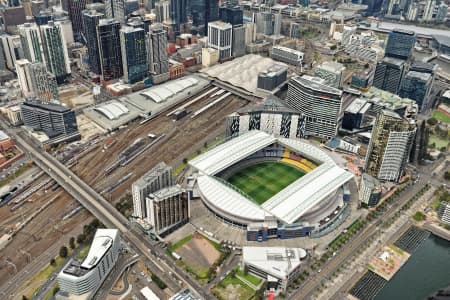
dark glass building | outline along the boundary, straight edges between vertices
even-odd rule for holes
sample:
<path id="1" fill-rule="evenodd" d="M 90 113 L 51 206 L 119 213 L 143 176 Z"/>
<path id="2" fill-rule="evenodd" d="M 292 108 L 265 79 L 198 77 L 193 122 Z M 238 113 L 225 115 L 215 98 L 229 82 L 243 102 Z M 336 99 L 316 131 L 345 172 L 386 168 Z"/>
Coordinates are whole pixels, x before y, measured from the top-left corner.
<path id="1" fill-rule="evenodd" d="M 420 110 L 424 109 L 428 106 L 428 102 L 431 90 L 432 82 L 433 79 L 431 73 L 424 73 L 416 71 L 409 71 L 403 78 L 401 87 L 399 93 L 399 97 L 407 98 L 415 100 Z"/>
<path id="2" fill-rule="evenodd" d="M 83 28 L 82 23 L 82 11 L 85 10 L 88 0 L 68 0 L 67 3 L 68 7 L 68 12 L 70 20 L 72 24 L 72 25 L 74 40 L 78 42 L 82 42 L 82 32 Z"/>
<path id="3" fill-rule="evenodd" d="M 97 27 L 97 36 L 99 48 L 101 72 L 103 82 L 119 78 L 123 76 L 122 59 L 120 37 L 120 22 L 113 19 L 101 19 Z"/>
<path id="4" fill-rule="evenodd" d="M 124 75 L 126 82 L 131 83 L 135 83 L 144 79 L 148 74 L 148 70 L 146 49 L 146 45 L 145 40 L 146 36 L 145 32 L 143 28 L 136 28 L 125 26 L 120 30 L 122 53 Z"/>
<path id="5" fill-rule="evenodd" d="M 97 10 L 84 10 L 82 16 L 83 30 L 85 42 L 87 46 L 88 50 L 88 54 L 90 69 L 93 73 L 100 75 L 101 71 L 99 48 L 97 36 L 97 30 L 96 28 L 99 23 L 100 19 L 104 18 L 104 14 L 96 11 Z"/>
<path id="6" fill-rule="evenodd" d="M 42 131 L 50 138 L 58 136 L 63 134 L 68 135 L 78 132 L 78 130 L 75 113 L 74 111 L 64 106 L 55 104 L 43 103 L 35 101 L 28 101 L 21 104 L 21 109 L 24 125 L 31 128 L 36 131 Z"/>
<path id="7" fill-rule="evenodd" d="M 405 60 L 389 57 L 385 57 L 382 61 L 377 64 L 374 77 L 373 86 L 383 90 L 388 91 L 397 95 L 400 85 L 404 72 L 406 62 Z"/>
<path id="8" fill-rule="evenodd" d="M 397 29 L 394 29 L 389 35 L 387 43 L 385 50 L 385 56 L 390 57 L 402 59 L 406 60 L 411 56 L 413 47 L 414 47 L 416 40 L 416 36 L 413 31 L 409 31 Z"/>
<path id="9" fill-rule="evenodd" d="M 220 13 L 220 18 L 223 22 L 232 24 L 233 26 L 243 24 L 243 10 L 238 6 L 232 6 L 228 5 L 226 6 L 222 6 L 219 11 Z"/>
<path id="10" fill-rule="evenodd" d="M 180 32 L 180 25 L 188 22 L 188 16 L 190 12 L 189 0 L 171 0 L 170 3 L 170 17 L 174 25 L 174 31 L 177 36 Z"/>
<path id="11" fill-rule="evenodd" d="M 193 25 L 198 27 L 204 32 L 207 28 L 207 23 L 219 20 L 219 0 L 190 0 L 190 12 L 193 21 Z"/>

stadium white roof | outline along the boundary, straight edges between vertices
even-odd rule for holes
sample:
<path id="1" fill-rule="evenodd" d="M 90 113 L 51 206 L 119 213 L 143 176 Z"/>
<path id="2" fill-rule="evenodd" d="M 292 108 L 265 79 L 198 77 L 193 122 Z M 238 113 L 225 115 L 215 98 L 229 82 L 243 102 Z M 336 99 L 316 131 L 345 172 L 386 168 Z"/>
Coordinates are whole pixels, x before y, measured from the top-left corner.
<path id="1" fill-rule="evenodd" d="M 264 211 L 261 207 L 230 187 L 226 185 L 217 178 L 210 176 L 200 176 L 197 181 L 198 186 L 201 191 L 202 196 L 208 199 L 208 205 L 212 205 L 217 209 L 227 214 L 229 218 L 236 222 L 241 223 L 245 220 L 251 220 L 254 222 L 258 222 L 265 219 L 265 216 L 271 215 Z"/>
<path id="2" fill-rule="evenodd" d="M 251 265 L 262 271 L 270 276 L 276 277 L 278 279 L 284 279 L 288 277 L 291 272 L 297 268 L 302 262 L 301 260 L 306 257 L 306 251 L 301 248 L 268 247 L 242 247 L 243 263 Z"/>
<path id="3" fill-rule="evenodd" d="M 333 159 L 320 149 L 303 140 L 283 138 L 279 138 L 261 131 L 253 130 L 222 144 L 190 161 L 191 166 L 199 171 L 198 185 L 201 193 L 208 203 L 231 218 L 235 218 L 252 222 L 264 220 L 264 216 L 272 215 L 288 224 L 296 222 L 308 211 L 334 192 L 353 177 L 354 175 L 337 166 Z M 212 176 L 224 170 L 255 152 L 275 143 L 280 144 L 321 165 L 294 182 L 269 199 L 260 207 L 247 197 L 234 190 L 232 186 L 222 182 Z"/>
<path id="4" fill-rule="evenodd" d="M 96 266 L 96 265 L 110 248 L 112 245 L 114 240 L 118 238 L 118 229 L 97 229 L 97 230 L 87 256 L 81 265 L 81 267 L 86 269 L 90 269 Z"/>
<path id="5" fill-rule="evenodd" d="M 140 93 L 140 94 L 149 98 L 155 102 L 158 103 L 162 102 L 188 88 L 197 84 L 198 80 L 192 77 L 186 77 L 163 85 L 157 86 L 144 92 Z"/>
<path id="6" fill-rule="evenodd" d="M 98 106 L 93 109 L 101 113 L 111 120 L 117 119 L 121 116 L 128 113 L 129 112 L 128 108 L 121 103 L 116 101 L 112 101 L 104 105 Z"/>
<path id="7" fill-rule="evenodd" d="M 353 177 L 354 175 L 335 165 L 323 164 L 314 170 L 276 194 L 262 205 L 262 207 L 280 219 L 287 223 L 294 223 L 298 218 L 325 198 L 331 194 Z"/>

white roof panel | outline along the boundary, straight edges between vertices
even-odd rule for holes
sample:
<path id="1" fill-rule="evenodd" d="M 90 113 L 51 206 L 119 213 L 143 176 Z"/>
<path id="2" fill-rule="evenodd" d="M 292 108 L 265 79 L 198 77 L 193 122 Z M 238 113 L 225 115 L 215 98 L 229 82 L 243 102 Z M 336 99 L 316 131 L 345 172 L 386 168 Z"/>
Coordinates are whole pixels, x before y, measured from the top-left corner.
<path id="1" fill-rule="evenodd" d="M 110 248 L 116 238 L 118 238 L 118 229 L 97 229 L 97 230 L 87 256 L 83 261 L 81 267 L 89 270 L 96 266 L 96 265 Z"/>
<path id="2" fill-rule="evenodd" d="M 271 214 L 266 213 L 263 209 L 249 199 L 218 180 L 218 179 L 211 176 L 204 175 L 197 178 L 198 189 L 199 188 L 204 198 L 209 204 L 227 214 L 230 219 L 233 219 L 237 222 L 243 222 L 240 220 L 252 220 L 252 222 L 259 222 L 264 221 L 264 217 Z"/>

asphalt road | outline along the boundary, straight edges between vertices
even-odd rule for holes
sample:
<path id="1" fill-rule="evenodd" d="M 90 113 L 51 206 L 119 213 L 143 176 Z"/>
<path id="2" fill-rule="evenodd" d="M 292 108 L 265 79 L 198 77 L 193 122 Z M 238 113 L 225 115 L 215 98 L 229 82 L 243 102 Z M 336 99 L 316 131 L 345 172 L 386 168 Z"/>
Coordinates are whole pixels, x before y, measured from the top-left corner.
<path id="1" fill-rule="evenodd" d="M 378 231 L 377 220 L 386 221 L 396 213 L 398 207 L 402 206 L 405 203 L 422 189 L 428 181 L 428 177 L 422 176 L 420 181 L 415 184 L 401 194 L 401 198 L 397 202 L 397 204 L 390 207 L 389 210 L 378 219 L 369 224 L 366 228 L 343 247 L 333 259 L 328 261 L 321 267 L 321 273 L 316 273 L 309 277 L 300 288 L 293 293 L 289 298 L 292 299 L 310 299 L 311 295 L 319 285 L 331 275 L 342 263 L 351 258 L 352 255 L 369 239 Z"/>

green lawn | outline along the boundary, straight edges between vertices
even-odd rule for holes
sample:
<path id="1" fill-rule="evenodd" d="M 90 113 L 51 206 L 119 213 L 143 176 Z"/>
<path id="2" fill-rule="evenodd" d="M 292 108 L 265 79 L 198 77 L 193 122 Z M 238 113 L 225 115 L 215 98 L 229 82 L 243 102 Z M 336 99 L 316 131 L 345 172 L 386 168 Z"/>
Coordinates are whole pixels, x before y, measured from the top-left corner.
<path id="1" fill-rule="evenodd" d="M 432 146 L 433 142 L 438 150 L 443 147 L 447 147 L 449 142 L 449 141 L 438 136 L 433 134 L 432 133 L 429 137 L 428 145 L 430 146 L 431 144 Z"/>
<path id="2" fill-rule="evenodd" d="M 174 251 L 190 241 L 192 239 L 192 235 L 191 234 L 187 236 L 173 244 L 168 248 L 170 252 L 174 252 Z"/>
<path id="3" fill-rule="evenodd" d="M 276 162 L 266 162 L 249 166 L 240 170 L 231 176 L 228 180 L 229 183 L 235 186 L 253 199 L 256 203 L 261 204 L 279 192 L 287 186 L 305 174 L 304 172 L 292 166 L 291 166 Z"/>
<path id="4" fill-rule="evenodd" d="M 213 288 L 213 293 L 214 292 L 218 299 L 231 299 L 230 290 L 234 299 L 247 300 L 251 299 L 255 296 L 255 291 L 248 286 L 239 279 L 237 277 L 233 277 L 228 275 Z"/>
<path id="5" fill-rule="evenodd" d="M 258 286 L 260 284 L 261 280 L 261 279 L 253 275 L 248 273 L 246 274 L 239 268 L 237 268 L 236 274 L 241 277 L 253 284 L 253 285 Z"/>
<path id="6" fill-rule="evenodd" d="M 433 111 L 433 117 L 436 118 L 436 119 L 446 123 L 450 123 L 450 117 L 445 114 L 444 113 L 439 111 L 435 111 L 434 113 Z"/>

